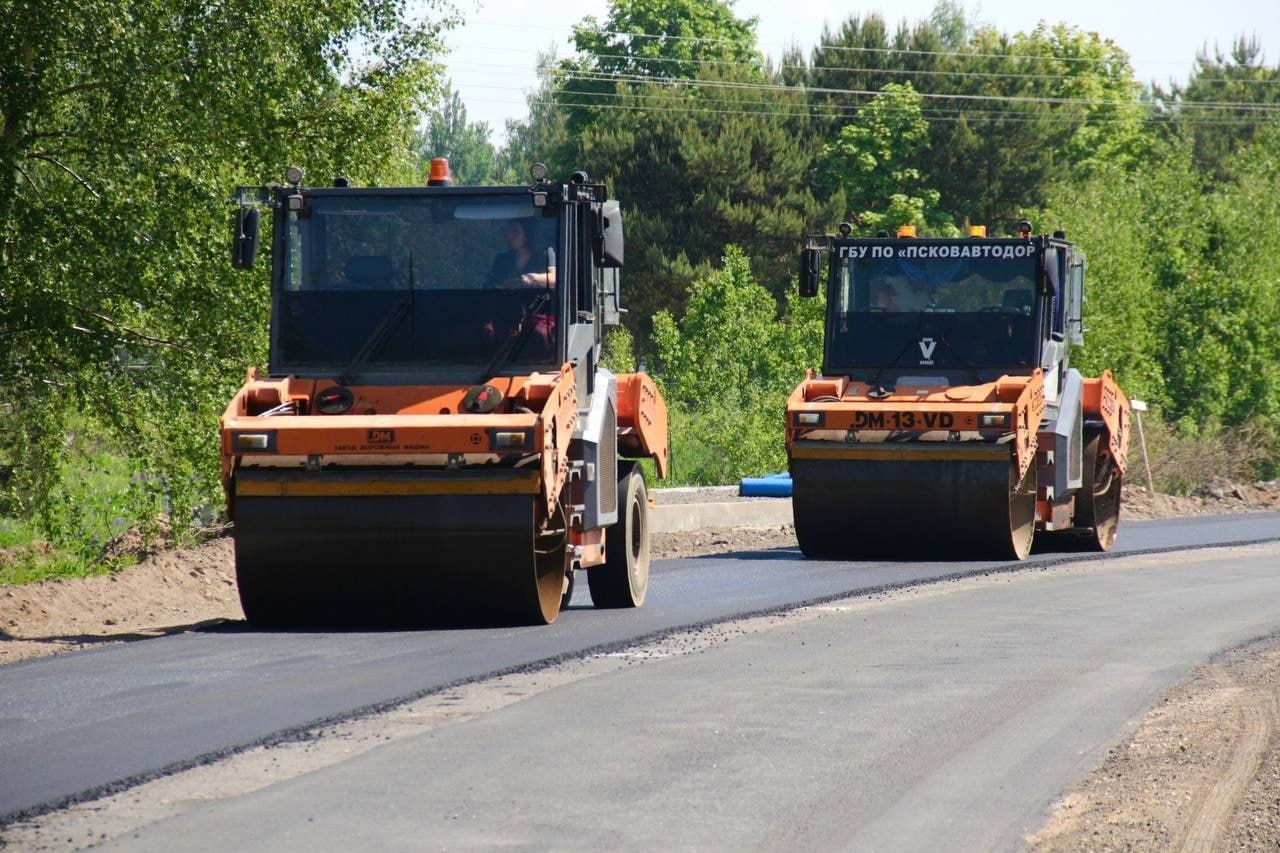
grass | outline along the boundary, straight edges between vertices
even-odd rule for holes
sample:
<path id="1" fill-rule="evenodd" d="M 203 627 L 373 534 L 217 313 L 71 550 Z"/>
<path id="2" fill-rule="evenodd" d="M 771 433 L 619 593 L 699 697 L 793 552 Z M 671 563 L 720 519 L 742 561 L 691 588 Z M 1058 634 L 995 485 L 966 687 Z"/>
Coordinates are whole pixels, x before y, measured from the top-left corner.
<path id="1" fill-rule="evenodd" d="M 144 494 L 127 456 L 112 449 L 95 429 L 80 422 L 68 436 L 63 464 L 64 495 L 38 520 L 12 513 L 0 516 L 0 585 L 16 585 L 56 578 L 68 578 L 107 574 L 137 561 L 131 555 L 105 554 L 104 549 L 113 538 L 135 527 L 139 517 L 155 518 L 163 514 L 157 500 Z M 4 505 L 12 509 L 16 504 L 12 500 Z"/>
<path id="2" fill-rule="evenodd" d="M 92 574 L 102 573 L 74 553 L 55 547 L 40 537 L 38 531 L 30 524 L 14 519 L 0 519 L 0 585 L 16 585 L 63 577 L 80 577 Z"/>
<path id="3" fill-rule="evenodd" d="M 1217 477 L 1236 483 L 1248 483 L 1275 476 L 1276 461 L 1280 459 L 1280 439 L 1263 425 L 1253 423 L 1237 427 L 1214 426 L 1196 431 L 1181 432 L 1158 417 L 1146 415 L 1142 422 L 1151 463 L 1151 472 L 1157 492 L 1187 496 Z M 1142 467 L 1141 450 L 1136 429 L 1131 434 L 1127 482 L 1145 485 L 1146 473 Z"/>

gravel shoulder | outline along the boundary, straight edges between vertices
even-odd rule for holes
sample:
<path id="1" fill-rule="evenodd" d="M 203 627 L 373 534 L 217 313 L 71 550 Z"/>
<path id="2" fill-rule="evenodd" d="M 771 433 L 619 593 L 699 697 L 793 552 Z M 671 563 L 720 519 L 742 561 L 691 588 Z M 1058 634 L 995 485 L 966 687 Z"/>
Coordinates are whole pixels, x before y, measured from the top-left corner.
<path id="1" fill-rule="evenodd" d="M 1280 636 L 1273 636 L 1225 653 L 1163 696 L 1141 721 L 1131 736 L 1110 751 L 1102 765 L 1057 803 L 1046 825 L 1028 841 L 1029 850 L 1045 853 L 1085 850 L 1188 850 L 1277 851 L 1280 842 Z"/>

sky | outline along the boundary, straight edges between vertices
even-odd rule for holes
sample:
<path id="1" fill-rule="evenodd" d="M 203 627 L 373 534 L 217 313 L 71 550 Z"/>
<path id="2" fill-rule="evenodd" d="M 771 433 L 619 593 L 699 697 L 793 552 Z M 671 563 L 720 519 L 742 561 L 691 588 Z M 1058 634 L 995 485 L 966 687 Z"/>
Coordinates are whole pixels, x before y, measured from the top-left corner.
<path id="1" fill-rule="evenodd" d="M 1062 5 L 1010 0 L 976 0 L 964 3 L 967 15 L 1007 33 L 1032 30 L 1040 20 L 1062 21 L 1110 39 L 1127 52 L 1140 82 L 1186 81 L 1197 51 L 1217 45 L 1226 53 L 1237 35 L 1256 35 L 1262 44 L 1267 64 L 1275 65 L 1280 58 L 1280 0 L 1228 0 L 1213 5 L 1200 0 L 1168 0 L 1158 3 L 1123 0 L 1076 0 Z M 536 87 L 536 56 L 553 46 L 559 56 L 571 55 L 570 28 L 588 14 L 604 20 L 608 7 L 606 0 L 454 0 L 465 22 L 448 34 L 447 72 L 466 106 L 469 120 L 487 122 L 497 144 L 503 141 L 506 120 L 526 117 L 525 93 Z M 879 13 L 893 24 L 905 19 L 911 22 L 927 18 L 936 0 L 900 0 L 894 3 L 839 3 L 810 0 L 738 0 L 732 6 L 739 17 L 756 16 L 759 48 L 776 61 L 788 45 L 799 44 L 807 53 L 821 35 L 825 22 L 834 29 L 851 14 Z"/>

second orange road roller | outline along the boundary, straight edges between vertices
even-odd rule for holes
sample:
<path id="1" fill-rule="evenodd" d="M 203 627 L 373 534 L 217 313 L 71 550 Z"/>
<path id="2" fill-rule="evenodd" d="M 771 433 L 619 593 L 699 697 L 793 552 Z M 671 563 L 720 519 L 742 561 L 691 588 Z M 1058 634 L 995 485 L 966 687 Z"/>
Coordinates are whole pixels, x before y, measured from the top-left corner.
<path id="1" fill-rule="evenodd" d="M 443 160 L 434 162 L 427 187 L 356 188 L 343 178 L 326 187 L 304 187 L 300 170 L 289 169 L 285 184 L 242 190 L 233 246 L 234 266 L 253 267 L 261 212 L 270 214 L 271 312 L 267 370 L 252 369 L 221 420 L 222 478 L 233 529 L 237 583 L 247 620 L 265 626 L 358 623 L 550 623 L 570 596 L 575 571 L 586 570 L 592 601 L 600 607 L 639 607 L 647 595 L 649 554 L 648 499 L 639 459 L 652 459 L 659 477 L 667 468 L 666 407 L 652 380 L 643 373 L 616 375 L 599 365 L 603 328 L 619 321 L 619 272 L 623 259 L 622 210 L 585 172 L 555 182 L 536 164 L 529 186 L 453 187 Z"/>
<path id="2" fill-rule="evenodd" d="M 839 236 L 810 237 L 801 256 L 800 295 L 816 296 L 825 277 L 827 307 L 822 372 L 810 372 L 786 402 L 786 435 L 797 540 L 806 557 L 848 558 L 922 555 L 1024 559 L 1041 538 L 1067 548 L 1110 550 L 1116 536 L 1130 427 L 1130 404 L 1108 371 L 1090 379 L 1069 365 L 1069 347 L 1083 343 L 1085 255 L 1062 234 L 1034 236 L 1024 220 L 1010 238 L 989 238 L 977 227 L 970 238 L 917 238 L 909 228 L 895 237 L 855 238 L 845 226 Z"/>

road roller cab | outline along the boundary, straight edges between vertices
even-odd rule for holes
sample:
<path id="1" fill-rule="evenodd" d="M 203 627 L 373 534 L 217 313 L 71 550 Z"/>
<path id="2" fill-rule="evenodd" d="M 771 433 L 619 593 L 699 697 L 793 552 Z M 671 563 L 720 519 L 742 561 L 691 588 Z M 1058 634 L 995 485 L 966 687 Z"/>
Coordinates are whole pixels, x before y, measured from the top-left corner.
<path id="1" fill-rule="evenodd" d="M 1021 222 L 1014 237 L 990 239 L 978 228 L 970 238 L 852 237 L 846 225 L 839 236 L 810 237 L 801 257 L 800 295 L 816 297 L 825 278 L 827 308 L 822 373 L 810 373 L 787 400 L 786 430 L 797 538 L 805 555 L 837 557 L 914 555 L 1026 558 L 1038 533 L 1062 546 L 1109 550 L 1115 536 L 1129 431 L 1129 402 L 1108 373 L 1087 379 L 1069 365 L 1069 346 L 1083 342 L 1084 255 L 1061 234 L 1032 237 L 1029 223 Z"/>
<path id="2" fill-rule="evenodd" d="M 569 596 L 574 570 L 587 569 L 596 606 L 637 606 L 644 601 L 648 574 L 647 497 L 638 459 L 652 458 L 659 476 L 666 476 L 666 406 L 647 374 L 614 375 L 598 365 L 603 326 L 619 322 L 619 271 L 623 258 L 621 207 L 582 172 L 555 183 L 539 165 L 527 187 L 453 187 L 444 161 L 435 161 L 429 186 L 396 188 L 306 187 L 292 168 L 284 185 L 240 190 L 232 263 L 243 269 L 255 265 L 261 211 L 271 214 L 271 311 L 268 369 L 252 369 L 221 420 L 222 476 L 234 538 L 241 600 L 248 620 L 265 625 L 347 622 L 551 622 Z"/>

